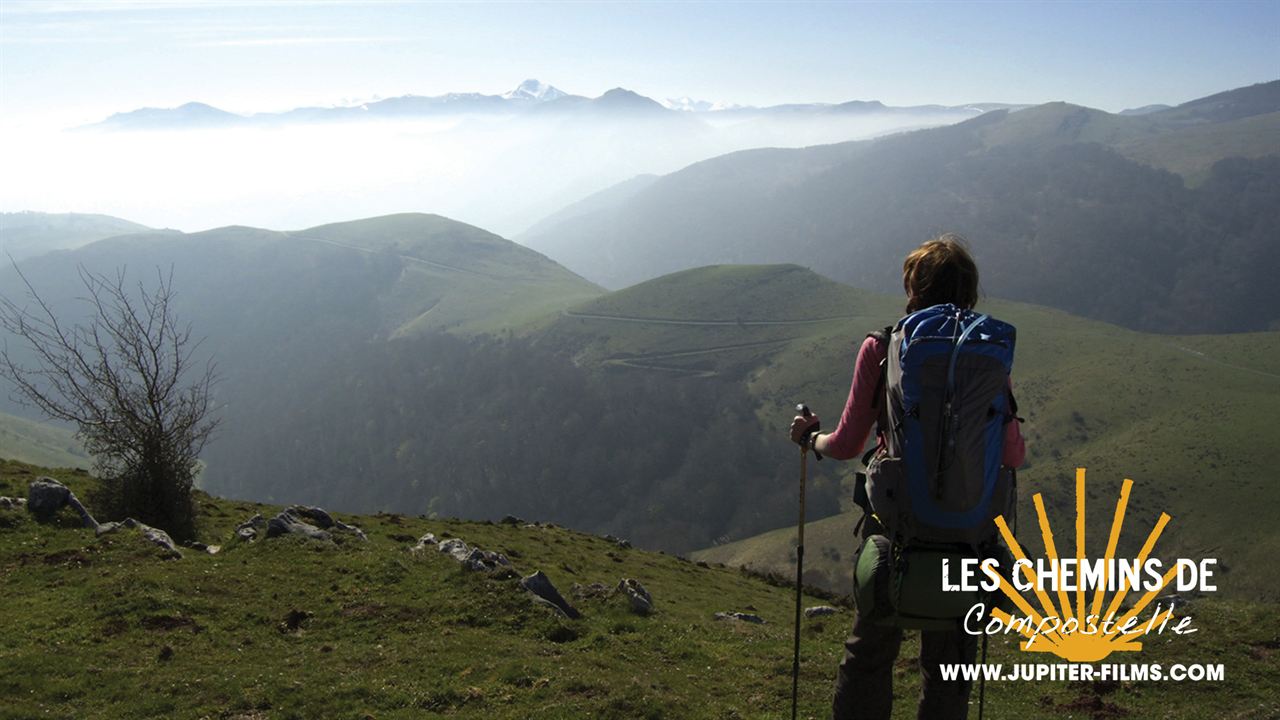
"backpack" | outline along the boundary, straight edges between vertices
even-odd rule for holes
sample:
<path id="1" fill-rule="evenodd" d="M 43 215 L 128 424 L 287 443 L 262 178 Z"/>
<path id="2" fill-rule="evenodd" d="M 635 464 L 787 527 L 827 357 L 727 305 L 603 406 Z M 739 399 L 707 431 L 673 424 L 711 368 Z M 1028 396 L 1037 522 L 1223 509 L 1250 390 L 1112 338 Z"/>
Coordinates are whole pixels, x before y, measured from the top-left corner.
<path id="1" fill-rule="evenodd" d="M 869 452 L 854 495 L 876 528 L 862 547 L 878 559 L 855 572 L 861 609 L 863 595 L 874 596 L 887 581 L 894 590 L 896 612 L 884 614 L 885 620 L 908 627 L 933 627 L 921 614 L 908 611 L 913 599 L 905 596 L 917 575 L 933 591 L 922 594 L 936 596 L 941 584 L 935 571 L 916 572 L 921 567 L 936 568 L 939 556 L 955 557 L 950 566 L 957 567 L 959 557 L 989 557 L 996 540 L 995 516 L 1011 517 L 1016 491 L 1014 470 L 1001 466 L 1005 424 L 1015 419 L 1017 408 L 1008 384 L 1016 338 L 1015 327 L 986 315 L 944 304 L 915 311 L 875 336 L 888 346 L 876 397 L 883 446 Z"/>
<path id="2" fill-rule="evenodd" d="M 883 332 L 888 347 L 882 373 L 884 399 L 877 397 L 884 448 L 867 463 L 866 488 L 869 504 L 889 536 L 905 541 L 918 540 L 966 544 L 976 547 L 989 541 L 994 535 L 993 519 L 1007 509 L 1009 488 L 1001 486 L 1004 426 L 1017 411 L 1008 385 L 1016 338 L 1015 327 L 986 315 L 944 304 L 916 311 Z"/>

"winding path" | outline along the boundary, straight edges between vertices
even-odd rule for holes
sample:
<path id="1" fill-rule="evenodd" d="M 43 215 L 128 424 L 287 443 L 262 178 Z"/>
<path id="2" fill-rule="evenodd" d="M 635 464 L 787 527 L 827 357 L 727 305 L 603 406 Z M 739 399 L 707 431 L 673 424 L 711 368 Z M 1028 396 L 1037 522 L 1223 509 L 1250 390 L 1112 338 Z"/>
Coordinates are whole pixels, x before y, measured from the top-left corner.
<path id="1" fill-rule="evenodd" d="M 696 377 L 712 377 L 718 375 L 718 370 L 699 370 L 652 364 L 652 361 L 719 353 L 741 349 L 784 344 L 796 338 L 784 338 L 775 340 L 733 344 L 693 350 L 650 354 L 620 358 L 610 358 L 603 361 L 604 365 L 628 367 L 638 369 L 690 375 Z"/>
<path id="2" fill-rule="evenodd" d="M 1237 370 L 1275 379 L 1280 379 L 1280 374 L 1272 373 L 1265 371 L 1233 364 L 1218 359 L 1198 350 L 1179 345 L 1168 343 L 1167 346 L 1195 357 L 1204 361 Z"/>
<path id="3" fill-rule="evenodd" d="M 413 256 L 396 253 L 388 253 L 393 256 L 409 262 L 421 264 L 440 269 L 467 274 L 475 276 L 506 280 L 511 279 L 433 261 Z M 383 254 L 384 251 L 367 248 L 327 239 L 291 233 L 290 237 L 301 240 L 315 242 L 369 254 Z"/>
<path id="4" fill-rule="evenodd" d="M 687 375 L 695 377 L 713 377 L 720 373 L 715 370 L 701 370 L 668 366 L 654 363 L 658 361 L 708 354 L 717 354 L 742 349 L 784 344 L 797 338 L 790 337 L 774 340 L 748 342 L 682 351 L 609 358 L 603 361 L 604 365 Z M 703 320 L 663 318 L 586 313 L 567 310 L 562 313 L 565 317 L 600 321 L 660 325 L 717 327 L 754 326 L 787 326 L 810 325 L 850 319 L 858 316 L 848 315 L 792 320 Z"/>
<path id="5" fill-rule="evenodd" d="M 815 324 L 856 318 L 856 315 L 847 315 L 795 320 L 689 320 L 665 318 L 653 318 L 630 316 L 584 313 L 567 310 L 563 313 L 566 317 L 621 322 L 668 325 L 697 326 L 782 326 Z"/>

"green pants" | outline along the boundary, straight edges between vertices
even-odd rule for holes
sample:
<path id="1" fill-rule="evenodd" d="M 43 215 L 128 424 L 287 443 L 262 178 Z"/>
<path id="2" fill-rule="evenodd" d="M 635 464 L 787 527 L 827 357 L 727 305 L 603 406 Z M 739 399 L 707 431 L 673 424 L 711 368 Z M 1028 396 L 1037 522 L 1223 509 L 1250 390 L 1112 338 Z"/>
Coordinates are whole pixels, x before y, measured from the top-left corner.
<path id="1" fill-rule="evenodd" d="M 832 713 L 833 720 L 886 720 L 890 718 L 893 700 L 893 673 L 904 631 L 900 628 L 874 624 L 856 619 L 851 634 L 845 643 L 846 651 L 837 673 Z M 922 631 L 919 666 L 922 677 L 922 688 L 917 714 L 919 720 L 963 720 L 967 715 L 972 682 L 963 681 L 943 682 L 939 668 L 940 663 L 972 663 L 976 657 L 977 638 L 958 629 L 953 631 Z"/>
<path id="2" fill-rule="evenodd" d="M 833 720 L 888 720 L 891 714 L 893 699 L 893 673 L 904 632 L 901 628 L 864 621 L 856 615 L 853 628 L 845 644 L 845 654 L 837 672 L 832 713 Z M 944 663 L 971 663 L 975 661 L 978 638 L 963 632 L 958 621 L 955 631 L 921 631 L 921 648 L 919 666 L 922 678 L 922 688 L 917 713 L 918 720 L 962 720 L 966 719 L 972 682 L 960 680 L 944 682 L 938 665 Z M 883 533 L 885 529 L 869 514 L 861 524 L 863 540 L 871 534 Z"/>

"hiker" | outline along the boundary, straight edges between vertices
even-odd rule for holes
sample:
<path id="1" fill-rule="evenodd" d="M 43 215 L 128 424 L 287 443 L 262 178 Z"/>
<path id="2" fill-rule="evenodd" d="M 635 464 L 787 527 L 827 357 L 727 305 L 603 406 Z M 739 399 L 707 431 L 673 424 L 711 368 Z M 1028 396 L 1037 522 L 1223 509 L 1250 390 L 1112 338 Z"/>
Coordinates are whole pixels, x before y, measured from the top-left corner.
<path id="1" fill-rule="evenodd" d="M 889 718 L 891 714 L 893 669 L 903 635 L 903 626 L 872 621 L 864 616 L 861 602 L 836 679 L 832 713 L 833 720 Z M 861 454 L 873 425 L 895 425 L 886 419 L 889 406 L 885 390 L 889 338 L 885 332 L 871 334 L 862 343 L 855 363 L 851 390 L 835 432 L 816 433 L 817 415 L 796 416 L 790 430 L 791 440 L 824 455 L 845 461 Z M 960 319 L 962 311 L 972 310 L 978 299 L 978 270 L 961 237 L 948 233 L 926 242 L 907 256 L 903 266 L 903 286 L 907 296 L 906 318 L 888 332 L 901 328 L 918 312 L 941 305 Z M 953 629 L 922 630 L 919 666 L 923 678 L 917 717 L 938 720 L 966 717 L 972 682 L 959 681 L 944 682 L 940 676 L 939 663 L 973 663 L 978 639 L 961 631 L 958 619 Z M 1023 463 L 1025 452 L 1009 381 L 998 378 L 1006 387 L 1007 399 L 997 401 L 1004 409 L 1002 471 L 1009 474 Z M 870 502 L 858 501 L 864 508 L 862 540 L 889 532 L 881 523 L 887 513 L 872 514 Z M 887 457 L 887 443 L 895 448 L 895 455 L 902 456 L 901 437 L 878 426 L 876 448 L 866 456 Z M 983 517 L 984 526 L 973 530 L 986 543 L 994 542 L 995 529 L 990 517 Z M 1009 330 L 1008 361 L 1012 359 L 1013 327 L 991 321 Z"/>

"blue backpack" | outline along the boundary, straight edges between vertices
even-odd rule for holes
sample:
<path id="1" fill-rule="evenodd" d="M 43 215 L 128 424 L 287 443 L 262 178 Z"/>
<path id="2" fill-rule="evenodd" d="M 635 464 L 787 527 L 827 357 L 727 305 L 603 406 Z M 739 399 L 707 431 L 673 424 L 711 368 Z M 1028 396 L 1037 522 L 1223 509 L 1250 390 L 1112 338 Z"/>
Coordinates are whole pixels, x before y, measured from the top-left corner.
<path id="1" fill-rule="evenodd" d="M 1011 512 L 1015 494 L 1013 469 L 1001 467 L 1006 423 L 1014 420 L 1017 412 L 1009 384 L 1016 337 L 1015 327 L 986 315 L 945 303 L 916 311 L 879 335 L 888 345 L 882 376 L 884 395 L 877 397 L 884 447 L 867 462 L 865 501 L 887 536 L 904 545 L 918 541 L 963 544 L 976 548 L 995 539 L 994 517 Z"/>

